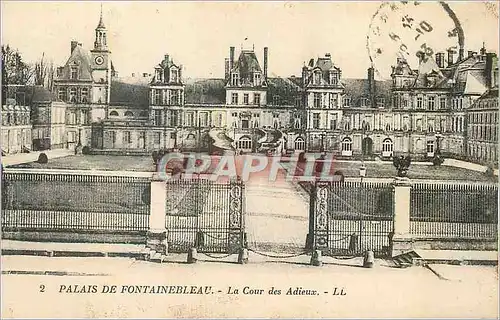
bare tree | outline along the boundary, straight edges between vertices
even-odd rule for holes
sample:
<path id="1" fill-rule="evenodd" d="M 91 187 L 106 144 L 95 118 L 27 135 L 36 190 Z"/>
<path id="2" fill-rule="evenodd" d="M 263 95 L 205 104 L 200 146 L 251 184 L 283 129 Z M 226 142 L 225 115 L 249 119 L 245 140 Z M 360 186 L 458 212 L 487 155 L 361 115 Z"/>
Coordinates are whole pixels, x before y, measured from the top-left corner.
<path id="1" fill-rule="evenodd" d="M 34 68 L 34 81 L 35 85 L 38 85 L 45 86 L 47 75 L 47 66 L 44 60 L 45 57 L 44 54 L 43 52 L 40 60 L 35 63 Z"/>
<path id="2" fill-rule="evenodd" d="M 22 57 L 18 50 L 11 48 L 9 45 L 3 46 L 1 47 L 2 53 L 2 103 L 5 103 L 9 93 L 8 89 L 8 85 L 24 85 L 29 84 L 34 75 L 33 69 L 30 65 L 24 62 Z"/>

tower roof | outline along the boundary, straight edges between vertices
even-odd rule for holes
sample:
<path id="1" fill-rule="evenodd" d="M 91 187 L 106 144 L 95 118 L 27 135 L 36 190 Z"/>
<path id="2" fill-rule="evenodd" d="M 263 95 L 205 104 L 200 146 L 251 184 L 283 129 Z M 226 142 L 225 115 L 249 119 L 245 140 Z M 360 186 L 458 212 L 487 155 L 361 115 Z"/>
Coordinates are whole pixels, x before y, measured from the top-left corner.
<path id="1" fill-rule="evenodd" d="M 97 29 L 104 29 L 106 28 L 103 21 L 102 8 L 102 3 L 101 6 L 100 19 L 98 24 Z"/>

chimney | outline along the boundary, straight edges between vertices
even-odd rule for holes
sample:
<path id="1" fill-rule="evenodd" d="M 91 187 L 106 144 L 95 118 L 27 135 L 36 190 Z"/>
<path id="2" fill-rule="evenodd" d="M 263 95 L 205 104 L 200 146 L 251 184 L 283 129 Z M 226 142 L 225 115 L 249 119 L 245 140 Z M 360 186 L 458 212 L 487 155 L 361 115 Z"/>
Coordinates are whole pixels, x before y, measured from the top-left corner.
<path id="1" fill-rule="evenodd" d="M 70 55 L 78 45 L 78 41 L 71 41 L 71 50 Z"/>
<path id="2" fill-rule="evenodd" d="M 268 69 L 268 47 L 264 47 L 264 78 L 267 79 Z"/>
<path id="3" fill-rule="evenodd" d="M 225 78 L 227 79 L 229 78 L 229 74 L 230 64 L 229 58 L 226 58 L 225 61 Z"/>
<path id="4" fill-rule="evenodd" d="M 482 55 L 486 55 L 486 48 L 484 47 L 484 43 L 483 46 L 480 50 L 480 54 Z"/>
<path id="5" fill-rule="evenodd" d="M 368 88 L 371 104 L 372 107 L 374 107 L 375 88 L 374 69 L 375 68 L 372 67 L 368 68 L 368 75 L 367 73 L 368 79 Z"/>
<path id="6" fill-rule="evenodd" d="M 132 77 L 135 77 L 135 73 L 132 73 Z"/>
<path id="7" fill-rule="evenodd" d="M 230 49 L 230 55 L 229 60 L 230 58 L 230 63 L 229 68 L 230 66 L 230 72 L 233 68 L 234 62 L 235 51 L 235 47 L 231 46 Z"/>
<path id="8" fill-rule="evenodd" d="M 494 58 L 497 56 L 495 55 L 497 54 L 489 52 L 491 53 L 486 53 L 486 59 L 485 72 L 485 76 L 488 88 L 490 88 L 492 87 L 494 82 L 492 81 L 494 72 L 493 68 L 493 64 Z"/>
<path id="9" fill-rule="evenodd" d="M 467 57 L 469 58 L 473 56 L 474 56 L 474 55 L 476 52 L 469 50 L 468 52 L 468 56 Z"/>
<path id="10" fill-rule="evenodd" d="M 169 55 L 167 54 L 164 55 L 164 62 L 165 60 L 166 64 L 169 64 L 170 60 L 169 62 Z"/>
<path id="11" fill-rule="evenodd" d="M 330 53 L 326 53 L 325 56 L 327 58 L 331 58 L 331 54 Z"/>
<path id="12" fill-rule="evenodd" d="M 304 65 L 302 69 L 302 81 L 303 85 L 305 85 L 307 81 L 308 72 L 308 68 Z"/>
<path id="13" fill-rule="evenodd" d="M 444 54 L 443 52 L 439 52 L 437 53 L 436 54 L 436 63 L 439 68 L 443 68 L 445 67 L 444 64 Z"/>
<path id="14" fill-rule="evenodd" d="M 455 53 L 452 49 L 448 49 L 448 66 L 451 66 L 454 62 L 454 53 Z"/>

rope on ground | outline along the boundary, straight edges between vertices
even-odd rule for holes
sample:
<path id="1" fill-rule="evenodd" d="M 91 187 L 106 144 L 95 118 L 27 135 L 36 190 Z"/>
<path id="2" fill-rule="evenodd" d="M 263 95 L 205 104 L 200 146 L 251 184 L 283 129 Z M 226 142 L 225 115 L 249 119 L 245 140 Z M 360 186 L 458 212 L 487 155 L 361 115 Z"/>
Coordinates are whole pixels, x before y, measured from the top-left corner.
<path id="1" fill-rule="evenodd" d="M 202 254 L 214 259 L 223 259 L 228 257 L 232 255 L 234 253 L 230 253 L 222 256 L 218 256 L 212 255 L 208 253 L 202 253 Z"/>
<path id="2" fill-rule="evenodd" d="M 248 251 L 250 251 L 259 255 L 271 258 L 280 258 L 284 259 L 298 257 L 306 254 L 310 251 L 306 250 L 297 254 L 289 255 L 283 256 L 285 255 L 273 255 L 266 253 L 260 252 L 254 249 L 249 248 Z"/>

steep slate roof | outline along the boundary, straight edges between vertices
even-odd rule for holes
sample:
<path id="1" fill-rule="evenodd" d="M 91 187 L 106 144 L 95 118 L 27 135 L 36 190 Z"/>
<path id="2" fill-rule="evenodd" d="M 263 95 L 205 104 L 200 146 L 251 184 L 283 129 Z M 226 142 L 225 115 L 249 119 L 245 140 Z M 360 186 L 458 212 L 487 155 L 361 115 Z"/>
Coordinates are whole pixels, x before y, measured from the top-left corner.
<path id="1" fill-rule="evenodd" d="M 350 106 L 356 107 L 360 106 L 362 98 L 369 98 L 369 90 L 368 83 L 369 83 L 367 79 L 344 79 L 340 82 L 344 83 L 346 96 L 350 98 L 351 102 Z M 387 106 L 390 102 L 392 82 L 391 80 L 381 81 L 375 80 L 375 99 L 380 97 L 385 99 L 385 105 Z"/>
<path id="2" fill-rule="evenodd" d="M 296 98 L 300 96 L 299 89 L 300 91 L 300 86 L 291 78 L 272 77 L 274 78 L 268 78 L 268 93 L 267 91 L 268 99 L 268 104 L 273 104 L 275 98 L 273 97 L 277 96 L 279 97 L 278 101 L 278 105 L 290 105 L 294 106 L 296 103 Z"/>
<path id="3" fill-rule="evenodd" d="M 62 102 L 57 97 L 57 96 L 42 86 L 38 85 L 27 85 L 24 86 L 9 87 L 9 93 L 10 97 L 16 100 L 17 104 L 21 104 L 30 105 L 33 103 L 48 103 L 56 101 Z"/>
<path id="4" fill-rule="evenodd" d="M 70 66 L 75 65 L 79 65 L 78 80 L 92 80 L 90 52 L 82 47 L 81 44 L 78 44 L 73 51 L 70 56 L 64 67 L 63 67 L 61 76 L 57 77 L 56 80 L 70 80 L 71 76 L 71 71 Z"/>
<path id="5" fill-rule="evenodd" d="M 185 103 L 190 104 L 225 104 L 225 99 L 226 95 L 225 88 L 225 79 L 214 79 L 185 79 Z"/>
<path id="6" fill-rule="evenodd" d="M 124 105 L 131 106 L 139 108 L 148 108 L 149 102 L 149 87 L 148 85 L 149 81 L 149 77 L 131 77 L 129 78 L 115 78 L 111 80 L 110 103 L 111 106 L 116 105 Z"/>
<path id="7" fill-rule="evenodd" d="M 238 59 L 235 63 L 231 72 L 238 72 L 240 76 L 240 81 L 243 86 L 253 84 L 253 73 L 258 72 L 263 73 L 255 53 L 253 50 L 243 50 L 240 54 Z"/>

